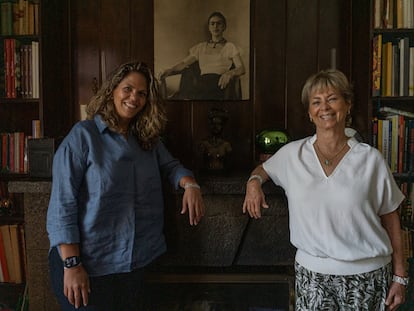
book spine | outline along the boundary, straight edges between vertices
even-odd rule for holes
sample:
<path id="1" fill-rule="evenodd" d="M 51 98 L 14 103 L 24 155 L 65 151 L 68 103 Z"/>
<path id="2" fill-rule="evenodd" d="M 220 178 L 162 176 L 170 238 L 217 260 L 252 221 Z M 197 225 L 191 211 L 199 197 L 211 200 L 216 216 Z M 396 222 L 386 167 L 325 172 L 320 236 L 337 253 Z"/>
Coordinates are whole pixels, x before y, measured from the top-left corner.
<path id="1" fill-rule="evenodd" d="M 377 34 L 373 39 L 373 56 L 372 61 L 373 59 L 372 70 L 372 96 L 380 96 L 381 94 L 381 78 L 382 56 L 382 34 Z"/>
<path id="2" fill-rule="evenodd" d="M 16 82 L 15 78 L 16 66 L 15 53 L 16 39 L 12 38 L 14 39 L 10 39 L 10 75 L 11 75 L 10 79 L 11 87 L 10 85 L 11 98 L 16 98 Z"/>
<path id="3" fill-rule="evenodd" d="M 378 150 L 383 154 L 383 121 L 382 119 L 378 119 L 378 136 L 377 140 L 378 146 Z"/>
<path id="4" fill-rule="evenodd" d="M 5 251 L 5 255 L 8 269 L 9 278 L 11 283 L 16 283 L 17 281 L 16 275 L 15 262 L 13 259 L 13 255 L 9 225 L 1 225 L 0 228 L 1 233 L 2 233 Z"/>
<path id="5" fill-rule="evenodd" d="M 19 135 L 19 173 L 26 173 L 25 164 L 25 136 L 24 132 L 20 132 L 18 133 Z"/>
<path id="6" fill-rule="evenodd" d="M 5 80 L 6 75 L 5 60 L 5 41 L 4 39 L 0 39 L 0 51 L 2 51 L 2 55 L 0 57 L 0 97 L 5 97 L 6 95 L 6 84 Z"/>
<path id="7" fill-rule="evenodd" d="M 398 151 L 397 168 L 397 172 L 401 174 L 404 170 L 404 146 L 405 124 L 405 120 L 403 116 L 398 116 Z"/>
<path id="8" fill-rule="evenodd" d="M 11 44 L 10 40 L 12 39 L 5 39 L 5 51 L 4 49 L 5 54 L 5 58 L 6 76 L 6 96 L 7 98 L 11 98 L 12 94 L 11 93 L 12 84 L 11 83 Z"/>
<path id="9" fill-rule="evenodd" d="M 410 172 L 414 172 L 414 120 L 409 120 L 409 170 Z"/>
<path id="10" fill-rule="evenodd" d="M 409 96 L 414 96 L 414 47 L 410 47 L 409 50 Z"/>
<path id="11" fill-rule="evenodd" d="M 378 119 L 376 118 L 375 117 L 372 121 L 372 141 L 373 147 L 377 148 L 378 150 Z"/>
<path id="12" fill-rule="evenodd" d="M 12 35 L 13 33 L 13 9 L 12 2 L 3 2 L 0 4 L 1 12 L 1 35 L 5 36 Z"/>
<path id="13" fill-rule="evenodd" d="M 10 277 L 8 271 L 7 262 L 5 253 L 5 249 L 4 245 L 3 236 L 1 230 L 0 231 L 0 258 L 1 266 L 3 277 L 3 281 L 6 282 L 10 282 Z"/>
<path id="14" fill-rule="evenodd" d="M 409 170 L 409 135 L 410 137 L 409 128 L 409 121 L 407 121 L 406 123 L 405 121 L 404 132 L 404 148 L 403 167 L 403 172 L 408 172 Z"/>
<path id="15" fill-rule="evenodd" d="M 20 233 L 19 232 L 18 225 L 16 224 L 11 224 L 13 225 L 9 225 L 10 235 L 11 244 L 12 250 L 12 254 L 13 260 L 15 264 L 15 274 L 16 272 L 15 281 L 17 283 L 22 283 L 23 281 L 22 266 L 22 259 L 20 248 L 19 237 Z"/>
<path id="16" fill-rule="evenodd" d="M 14 154 L 15 150 L 15 143 L 14 138 L 15 138 L 13 133 L 8 133 L 9 139 L 9 168 L 10 172 L 15 172 L 15 158 Z"/>

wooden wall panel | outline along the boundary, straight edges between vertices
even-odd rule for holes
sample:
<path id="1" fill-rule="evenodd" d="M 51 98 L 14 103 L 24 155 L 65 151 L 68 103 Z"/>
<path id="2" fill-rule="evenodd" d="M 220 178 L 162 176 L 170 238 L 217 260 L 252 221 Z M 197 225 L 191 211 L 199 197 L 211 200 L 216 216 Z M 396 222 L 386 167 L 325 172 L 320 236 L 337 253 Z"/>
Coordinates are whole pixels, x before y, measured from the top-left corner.
<path id="1" fill-rule="evenodd" d="M 352 111 L 353 125 L 360 133 L 367 142 L 371 141 L 369 136 L 370 132 L 372 116 L 372 111 L 368 111 L 371 91 L 369 87 L 372 60 L 371 57 L 371 43 L 370 30 L 371 21 L 367 12 L 371 12 L 370 6 L 373 1 L 357 1 L 352 1 L 353 5 L 352 10 L 352 40 L 355 44 L 351 45 L 351 49 L 350 53 L 352 56 L 351 73 L 350 75 L 354 85 L 354 94 L 355 92 L 354 105 Z"/>
<path id="2" fill-rule="evenodd" d="M 168 118 L 167 127 L 164 136 L 166 140 L 166 144 L 170 152 L 176 157 L 180 159 L 182 163 L 189 167 L 194 168 L 193 142 L 192 117 L 192 108 L 191 103 L 183 101 L 170 101 L 166 103 Z"/>
<path id="3" fill-rule="evenodd" d="M 287 92 L 286 104 L 287 108 L 287 127 L 292 138 L 295 139 L 303 137 L 313 133 L 313 128 L 311 124 L 307 113 L 302 106 L 300 96 L 302 87 L 306 79 L 312 74 L 316 72 L 318 64 L 318 21 L 318 0 L 300 1 L 302 0 L 289 0 L 287 3 L 287 21 L 286 64 L 287 72 L 286 76 Z"/>
<path id="4" fill-rule="evenodd" d="M 131 45 L 130 34 L 137 32 L 135 29 L 131 29 L 130 17 L 131 9 L 131 0 L 117 0 L 116 3 L 112 0 L 101 0 L 100 2 L 99 27 L 99 34 L 101 57 L 102 64 L 106 69 L 106 77 L 117 67 L 124 62 L 129 61 L 131 56 L 130 51 Z"/>
<path id="5" fill-rule="evenodd" d="M 79 110 L 79 105 L 86 105 L 93 94 L 94 83 L 97 86 L 101 84 L 100 59 L 99 34 L 99 21 L 98 14 L 100 10 L 99 2 L 95 1 L 72 1 L 72 8 L 71 12 L 72 28 L 73 54 L 73 75 L 75 100 L 74 104 Z"/>
<path id="6" fill-rule="evenodd" d="M 350 12 L 350 4 L 348 1 L 334 0 L 320 0 L 319 7 L 319 24 L 318 35 L 319 39 L 318 54 L 318 68 L 320 70 L 334 67 L 342 71 L 349 76 L 349 60 L 347 56 L 349 52 L 350 42 L 350 22 L 350 15 L 345 12 Z M 335 48 L 335 56 L 332 60 L 331 50 Z"/>
<path id="7" fill-rule="evenodd" d="M 337 47 L 337 65 L 349 73 L 350 62 L 348 25 L 344 26 L 349 18 L 349 12 L 344 9 L 349 1 L 341 0 L 288 0 L 281 1 L 267 0 L 251 0 L 251 6 L 250 99 L 245 101 L 220 102 L 196 101 L 167 101 L 167 108 L 169 121 L 165 134 L 165 138 L 172 153 L 195 171 L 200 171 L 203 164 L 197 149 L 198 143 L 208 135 L 208 112 L 211 107 L 221 106 L 229 111 L 229 120 L 224 130 L 224 137 L 230 141 L 233 147 L 231 158 L 232 168 L 237 171 L 250 170 L 257 161 L 254 139 L 256 134 L 263 128 L 286 128 L 294 139 L 313 134 L 313 128 L 300 101 L 300 93 L 304 82 L 309 75 L 330 64 L 330 48 Z M 118 2 L 107 0 L 97 4 L 76 0 L 74 37 L 76 69 L 74 76 L 79 100 L 83 100 L 89 92 L 89 82 L 101 69 L 99 58 L 105 50 L 107 72 L 121 62 L 134 58 L 153 64 L 153 0 L 122 0 Z"/>
<path id="8" fill-rule="evenodd" d="M 286 5 L 286 1 L 259 1 L 255 7 L 254 22 L 254 28 L 252 41 L 254 48 L 254 74 L 252 78 L 254 88 L 253 93 L 255 96 L 253 104 L 255 120 L 255 134 L 263 129 L 270 128 L 276 128 L 285 129 L 287 125 L 286 122 L 286 88 Z"/>
<path id="9" fill-rule="evenodd" d="M 41 23 L 40 28 L 41 34 L 40 55 L 41 53 L 40 68 L 40 73 L 42 76 L 41 97 L 43 101 L 43 114 L 44 118 L 43 123 L 45 136 L 52 137 L 59 139 L 65 135 L 71 127 L 72 123 L 75 118 L 75 107 L 72 103 L 72 88 L 71 71 L 72 65 L 71 50 L 71 46 L 68 40 L 70 32 L 70 22 L 69 17 L 70 1 L 66 0 L 57 1 L 49 0 L 43 0 L 41 3 Z"/>
<path id="10" fill-rule="evenodd" d="M 153 1 L 141 1 L 131 0 L 131 6 L 129 11 L 130 27 L 129 39 L 130 45 L 130 59 L 139 60 L 147 63 L 148 65 L 153 66 L 154 50 L 154 37 L 152 34 L 154 33 L 153 8 Z"/>

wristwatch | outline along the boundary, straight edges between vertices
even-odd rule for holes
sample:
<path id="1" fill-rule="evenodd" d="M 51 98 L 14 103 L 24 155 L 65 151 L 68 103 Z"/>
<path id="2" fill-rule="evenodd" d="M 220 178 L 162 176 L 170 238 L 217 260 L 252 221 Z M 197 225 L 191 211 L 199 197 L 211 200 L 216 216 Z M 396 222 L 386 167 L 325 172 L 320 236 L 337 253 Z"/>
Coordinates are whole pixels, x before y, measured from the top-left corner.
<path id="1" fill-rule="evenodd" d="M 81 261 L 80 256 L 70 256 L 72 257 L 67 257 L 67 258 L 63 260 L 64 267 L 65 269 L 69 269 L 80 265 L 81 263 Z"/>
<path id="2" fill-rule="evenodd" d="M 406 286 L 409 284 L 409 278 L 407 277 L 402 277 L 395 275 L 393 275 L 392 281 L 400 284 Z"/>

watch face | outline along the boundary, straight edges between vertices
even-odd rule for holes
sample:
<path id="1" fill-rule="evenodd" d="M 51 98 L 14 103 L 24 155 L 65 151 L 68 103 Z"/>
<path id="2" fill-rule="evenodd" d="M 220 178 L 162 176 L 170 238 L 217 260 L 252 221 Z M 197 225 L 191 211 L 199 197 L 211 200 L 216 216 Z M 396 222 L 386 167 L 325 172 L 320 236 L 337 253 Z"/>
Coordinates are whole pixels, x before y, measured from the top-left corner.
<path id="1" fill-rule="evenodd" d="M 71 256 L 73 257 L 69 257 L 64 260 L 64 266 L 67 268 L 71 268 L 76 266 L 80 264 L 80 257 L 78 256 Z"/>

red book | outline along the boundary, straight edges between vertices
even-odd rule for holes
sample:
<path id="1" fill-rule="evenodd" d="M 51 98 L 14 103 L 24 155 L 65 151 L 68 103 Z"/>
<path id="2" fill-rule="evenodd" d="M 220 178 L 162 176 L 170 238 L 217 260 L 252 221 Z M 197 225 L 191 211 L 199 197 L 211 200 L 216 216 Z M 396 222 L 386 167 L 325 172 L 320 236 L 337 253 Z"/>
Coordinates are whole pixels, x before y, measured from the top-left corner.
<path id="1" fill-rule="evenodd" d="M 7 133 L 3 133 L 1 134 L 2 152 L 2 171 L 8 171 L 9 167 L 8 156 L 8 135 Z"/>
<path id="2" fill-rule="evenodd" d="M 9 171 L 11 172 L 15 172 L 15 140 L 14 133 L 8 133 L 9 139 Z"/>
<path id="3" fill-rule="evenodd" d="M 414 120 L 409 120 L 409 143 L 408 162 L 408 167 L 411 172 L 414 170 Z"/>
<path id="4" fill-rule="evenodd" d="M 4 282 L 10 282 L 10 277 L 8 271 L 7 262 L 5 253 L 5 249 L 4 245 L 3 238 L 1 231 L 0 232 L 0 260 L 2 272 L 3 274 Z"/>
<path id="5" fill-rule="evenodd" d="M 5 62 L 6 74 L 5 72 L 6 80 L 5 78 L 6 86 L 6 96 L 7 98 L 11 98 L 11 90 L 12 84 L 11 73 L 11 39 L 5 39 L 5 47 L 4 51 L 5 55 Z"/>
<path id="6" fill-rule="evenodd" d="M 15 77 L 16 63 L 15 54 L 16 40 L 13 38 L 8 40 L 10 40 L 10 72 L 11 78 L 10 76 L 10 81 L 11 87 L 10 85 L 11 98 L 16 98 L 16 82 Z"/>
<path id="7" fill-rule="evenodd" d="M 25 158 L 25 137 L 24 132 L 19 132 L 19 173 L 25 173 L 24 156 Z"/>

